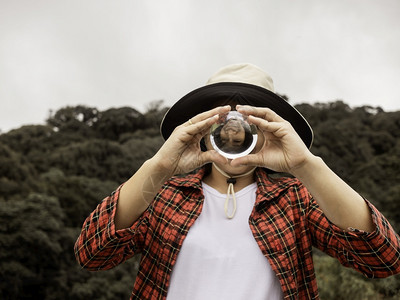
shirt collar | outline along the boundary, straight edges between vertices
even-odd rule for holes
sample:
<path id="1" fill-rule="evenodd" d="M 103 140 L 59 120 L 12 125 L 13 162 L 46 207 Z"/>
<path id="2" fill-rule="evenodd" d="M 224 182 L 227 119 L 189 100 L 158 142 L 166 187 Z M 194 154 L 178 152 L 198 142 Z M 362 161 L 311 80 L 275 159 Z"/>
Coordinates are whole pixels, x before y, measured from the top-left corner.
<path id="1" fill-rule="evenodd" d="M 257 196 L 255 205 L 257 206 L 262 203 L 268 201 L 268 202 L 276 199 L 291 186 L 299 182 L 296 178 L 288 177 L 271 178 L 265 170 L 261 168 L 257 168 L 255 172 L 255 178 L 257 185 Z M 192 188 L 199 190 L 202 190 L 202 180 L 205 175 L 206 171 L 206 167 L 203 167 L 196 170 L 191 173 L 172 177 L 169 182 L 171 185 L 183 187 Z"/>
<path id="2" fill-rule="evenodd" d="M 206 171 L 206 167 L 202 167 L 192 172 L 187 174 L 179 175 L 172 177 L 169 182 L 172 185 L 184 187 L 189 187 L 202 190 L 202 180 L 205 175 Z"/>

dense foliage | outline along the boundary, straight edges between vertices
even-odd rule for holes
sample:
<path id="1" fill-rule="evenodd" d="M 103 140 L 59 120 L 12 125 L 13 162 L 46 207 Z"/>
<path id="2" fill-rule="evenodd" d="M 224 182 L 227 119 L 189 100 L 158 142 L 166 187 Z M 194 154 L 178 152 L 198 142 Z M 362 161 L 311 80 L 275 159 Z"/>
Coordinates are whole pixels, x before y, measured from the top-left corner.
<path id="1" fill-rule="evenodd" d="M 161 102 L 151 103 L 144 115 L 131 107 L 114 108 L 104 111 L 84 106 L 66 107 L 52 113 L 44 125 L 29 125 L 0 135 L 0 299 L 129 299 L 139 259 L 135 258 L 112 270 L 93 273 L 80 269 L 74 259 L 73 246 L 85 218 L 101 200 L 135 172 L 143 162 L 155 153 L 162 143 L 158 127 L 166 109 Z M 363 107 L 352 109 L 340 100 L 329 104 L 303 105 L 297 106 L 314 128 L 315 138 L 312 151 L 323 158 L 338 174 L 378 207 L 388 218 L 396 230 L 400 230 L 400 112 L 384 112 L 381 108 Z M 318 282 L 322 299 L 398 299 L 400 295 L 400 276 L 379 280 L 368 280 L 358 273 L 340 266 L 336 261 L 316 251 L 315 256 Z"/>

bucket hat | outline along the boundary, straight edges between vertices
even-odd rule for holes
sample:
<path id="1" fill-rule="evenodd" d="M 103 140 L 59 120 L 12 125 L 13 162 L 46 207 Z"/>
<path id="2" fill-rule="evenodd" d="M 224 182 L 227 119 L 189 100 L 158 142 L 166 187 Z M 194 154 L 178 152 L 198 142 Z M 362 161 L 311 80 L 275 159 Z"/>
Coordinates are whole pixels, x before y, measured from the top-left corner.
<path id="1" fill-rule="evenodd" d="M 245 63 L 229 65 L 220 69 L 213 75 L 209 79 L 205 85 L 192 91 L 184 96 L 171 107 L 166 113 L 161 123 L 161 134 L 166 141 L 176 127 L 198 114 L 230 101 L 243 105 L 249 105 L 257 107 L 265 107 L 269 108 L 286 120 L 291 124 L 303 141 L 306 146 L 310 148 L 313 141 L 313 132 L 311 127 L 301 113 L 284 99 L 274 92 L 274 87 L 272 78 L 260 68 L 252 64 Z"/>

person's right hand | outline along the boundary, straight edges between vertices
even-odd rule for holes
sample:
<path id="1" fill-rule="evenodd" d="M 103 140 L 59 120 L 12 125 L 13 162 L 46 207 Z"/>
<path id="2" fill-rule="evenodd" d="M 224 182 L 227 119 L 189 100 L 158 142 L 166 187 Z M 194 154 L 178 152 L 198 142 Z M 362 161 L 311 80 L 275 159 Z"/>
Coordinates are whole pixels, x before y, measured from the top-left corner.
<path id="1" fill-rule="evenodd" d="M 200 144 L 201 139 L 208 133 L 211 127 L 218 119 L 220 114 L 228 113 L 231 109 L 230 105 L 219 107 L 213 109 L 199 114 L 179 126 L 175 128 L 171 135 L 165 142 L 153 158 L 157 163 L 163 172 L 170 175 L 183 174 L 189 172 L 210 162 L 221 163 L 221 164 L 226 163 L 226 159 L 214 150 L 201 151 Z"/>

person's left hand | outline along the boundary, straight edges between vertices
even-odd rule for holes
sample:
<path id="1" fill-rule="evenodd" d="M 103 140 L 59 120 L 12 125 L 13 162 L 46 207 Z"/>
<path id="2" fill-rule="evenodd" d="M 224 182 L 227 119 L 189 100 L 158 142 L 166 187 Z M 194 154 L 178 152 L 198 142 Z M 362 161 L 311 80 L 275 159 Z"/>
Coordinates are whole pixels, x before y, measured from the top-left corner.
<path id="1" fill-rule="evenodd" d="M 238 105 L 236 109 L 241 113 L 249 116 L 248 121 L 257 126 L 263 135 L 265 140 L 264 144 L 260 150 L 256 153 L 235 159 L 231 161 L 231 166 L 248 165 L 263 167 L 279 172 L 286 172 L 291 173 L 295 170 L 303 165 L 307 160 L 313 156 L 307 147 L 289 122 L 285 120 L 270 109 L 261 107 L 244 106 Z"/>

